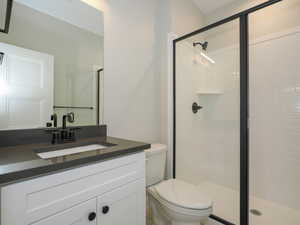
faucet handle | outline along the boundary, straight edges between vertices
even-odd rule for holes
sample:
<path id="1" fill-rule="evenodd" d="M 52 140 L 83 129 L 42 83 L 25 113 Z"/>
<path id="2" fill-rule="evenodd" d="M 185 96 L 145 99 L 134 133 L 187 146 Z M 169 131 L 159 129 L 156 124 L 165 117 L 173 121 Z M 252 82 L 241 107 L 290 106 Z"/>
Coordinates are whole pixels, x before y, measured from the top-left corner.
<path id="1" fill-rule="evenodd" d="M 67 114 L 67 119 L 69 123 L 73 123 L 75 120 L 75 113 L 73 112 L 71 112 Z"/>
<path id="2" fill-rule="evenodd" d="M 52 127 L 52 123 L 51 122 L 47 122 L 46 125 L 47 129 L 48 128 Z"/>

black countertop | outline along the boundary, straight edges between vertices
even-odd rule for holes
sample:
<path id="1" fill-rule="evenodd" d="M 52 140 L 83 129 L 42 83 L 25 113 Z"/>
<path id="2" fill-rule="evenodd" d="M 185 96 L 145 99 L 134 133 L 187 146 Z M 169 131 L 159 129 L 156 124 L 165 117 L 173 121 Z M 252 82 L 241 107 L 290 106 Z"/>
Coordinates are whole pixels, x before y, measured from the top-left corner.
<path id="1" fill-rule="evenodd" d="M 103 149 L 91 151 L 47 159 L 41 159 L 36 152 L 43 149 L 53 148 L 53 145 L 46 143 L 32 144 L 20 145 L 5 147 L 0 147 L 0 186 L 4 186 L 9 184 L 26 180 L 69 169 L 113 158 L 142 151 L 146 149 L 150 148 L 150 144 L 105 136 L 103 137 L 95 137 L 82 139 L 76 142 L 76 146 L 81 145 L 95 144 L 96 143 L 103 144 L 107 143 L 111 146 Z M 75 147 L 74 143 L 62 144 L 54 146 L 60 149 L 74 147 Z"/>

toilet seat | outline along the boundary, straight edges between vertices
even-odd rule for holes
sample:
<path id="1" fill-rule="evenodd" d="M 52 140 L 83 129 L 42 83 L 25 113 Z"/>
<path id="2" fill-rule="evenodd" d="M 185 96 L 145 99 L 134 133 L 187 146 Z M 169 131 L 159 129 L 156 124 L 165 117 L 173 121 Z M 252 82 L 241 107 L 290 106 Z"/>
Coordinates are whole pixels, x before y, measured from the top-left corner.
<path id="1" fill-rule="evenodd" d="M 150 187 L 149 189 L 148 187 L 148 193 L 158 202 L 163 206 L 164 206 L 170 210 L 179 214 L 182 214 L 191 216 L 210 215 L 212 212 L 212 207 L 207 209 L 195 209 L 185 208 L 174 204 L 169 202 L 166 200 L 160 197 L 154 187 Z"/>
<path id="2" fill-rule="evenodd" d="M 206 196 L 200 192 L 196 186 L 177 179 L 169 179 L 171 180 L 164 181 L 152 187 L 159 197 L 167 202 L 171 205 L 176 206 L 180 208 L 191 210 L 204 210 L 211 209 L 213 204 L 211 199 Z"/>

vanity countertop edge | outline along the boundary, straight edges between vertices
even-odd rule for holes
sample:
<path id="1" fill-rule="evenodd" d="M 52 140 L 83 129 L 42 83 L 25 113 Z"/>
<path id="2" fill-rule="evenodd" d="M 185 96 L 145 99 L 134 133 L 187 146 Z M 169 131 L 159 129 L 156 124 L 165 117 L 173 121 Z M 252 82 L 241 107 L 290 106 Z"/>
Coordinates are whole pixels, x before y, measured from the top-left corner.
<path id="1" fill-rule="evenodd" d="M 97 163 L 119 157 L 140 152 L 150 148 L 150 144 L 118 138 L 106 136 L 100 136 L 80 140 L 78 144 L 87 144 L 97 142 L 104 142 L 113 144 L 114 145 L 104 149 L 66 156 L 49 159 L 40 159 L 35 152 L 36 149 L 49 147 L 49 143 L 29 144 L 4 147 L 0 147 L 0 188 L 11 184 L 59 172 L 80 167 L 86 166 L 90 164 Z"/>

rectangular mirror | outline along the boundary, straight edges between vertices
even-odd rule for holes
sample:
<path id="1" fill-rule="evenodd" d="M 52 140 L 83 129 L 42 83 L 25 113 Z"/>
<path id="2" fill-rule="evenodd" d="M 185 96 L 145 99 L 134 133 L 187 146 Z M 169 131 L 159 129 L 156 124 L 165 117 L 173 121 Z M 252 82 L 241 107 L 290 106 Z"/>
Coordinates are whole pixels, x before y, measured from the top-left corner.
<path id="1" fill-rule="evenodd" d="M 103 78 L 104 44 L 103 13 L 79 0 L 14 0 L 8 34 L 0 33 L 0 129 L 21 129 L 45 127 L 50 125 L 52 115 L 57 115 L 59 127 L 62 123 L 62 116 L 72 112 L 75 119 L 73 123 L 68 123 L 68 126 L 81 126 L 101 124 L 103 119 Z"/>

